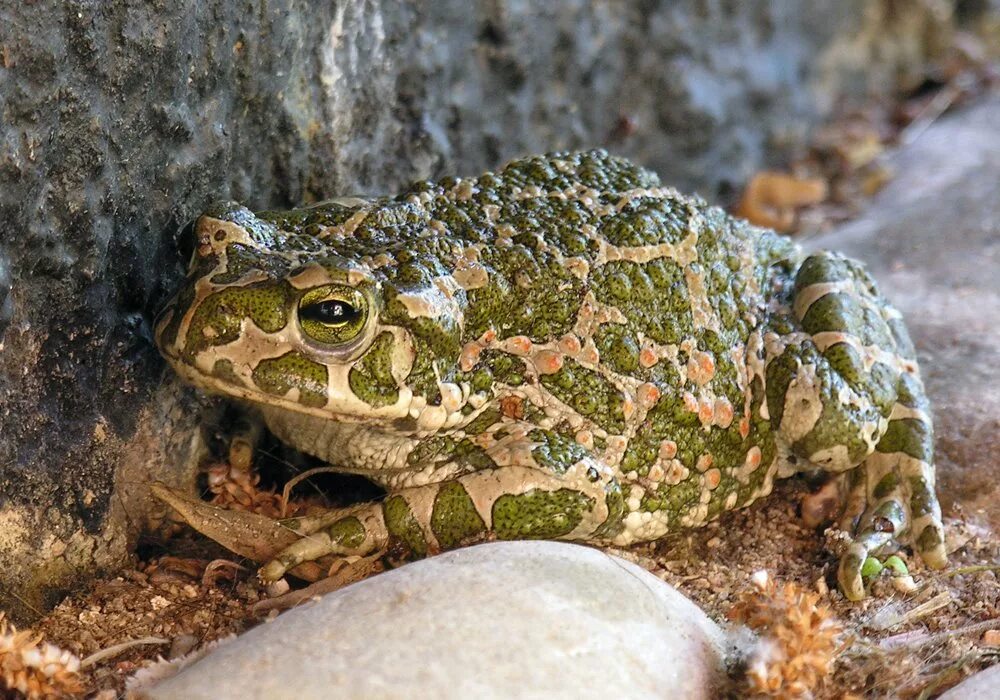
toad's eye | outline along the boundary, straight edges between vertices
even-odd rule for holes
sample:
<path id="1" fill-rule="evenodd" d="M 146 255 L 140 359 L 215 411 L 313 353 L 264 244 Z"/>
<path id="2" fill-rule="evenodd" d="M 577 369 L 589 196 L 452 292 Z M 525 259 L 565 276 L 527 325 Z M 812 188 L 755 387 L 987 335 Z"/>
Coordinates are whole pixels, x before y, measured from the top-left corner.
<path id="1" fill-rule="evenodd" d="M 336 346 L 348 343 L 358 337 L 365 328 L 368 318 L 369 306 L 365 297 L 360 291 L 350 287 L 338 285 L 327 285 L 308 291 L 300 300 L 298 310 L 299 324 L 304 334 L 310 339 L 323 345 Z"/>

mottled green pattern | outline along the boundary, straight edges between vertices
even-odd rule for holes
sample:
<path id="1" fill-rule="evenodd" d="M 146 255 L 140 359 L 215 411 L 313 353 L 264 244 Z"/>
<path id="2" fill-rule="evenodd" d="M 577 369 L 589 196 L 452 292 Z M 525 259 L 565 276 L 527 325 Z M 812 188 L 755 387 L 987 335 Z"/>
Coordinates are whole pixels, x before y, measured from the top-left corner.
<path id="1" fill-rule="evenodd" d="M 568 534 L 582 521 L 585 512 L 593 508 L 594 500 L 582 493 L 569 489 L 561 489 L 553 492 L 536 490 L 520 494 L 504 495 L 497 499 L 492 510 L 493 530 L 499 539 L 553 539 Z"/>
<path id="2" fill-rule="evenodd" d="M 505 249 L 490 251 L 482 256 L 482 263 L 494 271 L 487 286 L 469 292 L 468 336 L 475 337 L 492 328 L 506 335 L 524 335 L 543 341 L 557 337 L 571 330 L 578 304 L 584 289 L 584 285 L 550 254 L 536 250 L 540 239 L 534 234 L 523 234 L 523 241 Z"/>
<path id="3" fill-rule="evenodd" d="M 493 468 L 497 465 L 483 449 L 467 439 L 457 439 L 443 436 L 428 439 L 419 443 L 413 451 L 408 454 L 407 463 L 416 467 L 423 465 L 456 462 L 465 467 L 471 467 L 477 469 Z"/>
<path id="4" fill-rule="evenodd" d="M 257 386 L 271 394 L 283 397 L 293 388 L 299 389 L 298 401 L 306 406 L 319 407 L 326 404 L 326 386 L 328 370 L 324 365 L 317 363 L 294 351 L 291 351 L 277 358 L 262 360 L 253 371 L 253 378 Z"/>
<path id="5" fill-rule="evenodd" d="M 643 265 L 625 262 L 609 263 L 594 273 L 594 283 L 598 300 L 621 310 L 636 330 L 661 343 L 679 343 L 693 332 L 691 306 L 685 279 L 680 267 L 672 261 L 656 260 Z"/>
<path id="6" fill-rule="evenodd" d="M 888 428 L 878 445 L 878 451 L 889 453 L 900 452 L 917 459 L 927 461 L 931 460 L 933 445 L 930 433 L 930 428 L 925 421 L 917 419 L 897 419 L 889 422 Z"/>
<path id="7" fill-rule="evenodd" d="M 454 547 L 460 543 L 485 532 L 486 526 L 482 518 L 476 510 L 472 500 L 465 488 L 459 483 L 449 483 L 442 486 L 435 499 L 431 521 L 431 526 L 439 545 L 445 549 Z"/>
<path id="8" fill-rule="evenodd" d="M 392 335 L 388 332 L 378 335 L 371 348 L 349 372 L 349 381 L 351 389 L 357 397 L 374 407 L 389 405 L 395 403 L 398 398 L 398 386 L 392 374 L 391 358 L 393 345 Z"/>
<path id="9" fill-rule="evenodd" d="M 365 540 L 366 535 L 364 527 L 358 518 L 354 516 L 349 516 L 339 520 L 329 527 L 327 531 L 333 543 L 341 547 L 348 549 L 355 549 L 361 546 Z"/>
<path id="10" fill-rule="evenodd" d="M 606 520 L 594 530 L 592 537 L 595 541 L 599 542 L 613 539 L 623 531 L 624 527 L 623 519 L 627 512 L 627 507 L 625 501 L 625 495 L 620 487 L 616 483 L 606 495 L 605 502 L 608 513 Z"/>
<path id="11" fill-rule="evenodd" d="M 585 459 L 588 455 L 587 451 L 572 438 L 552 431 L 534 430 L 527 437 L 536 444 L 532 452 L 535 461 L 544 468 L 557 472 L 563 472 L 575 464 Z"/>
<path id="12" fill-rule="evenodd" d="M 622 410 L 623 397 L 614 385 L 603 378 L 600 374 L 569 359 L 558 373 L 542 376 L 541 380 L 543 385 L 552 392 L 555 397 L 567 404 L 580 414 L 592 420 L 603 428 L 613 433 L 621 432 L 624 426 L 624 418 Z"/>
<path id="13" fill-rule="evenodd" d="M 212 375 L 217 378 L 235 386 L 243 385 L 243 382 L 238 375 L 231 360 L 224 359 L 218 359 L 215 363 L 212 370 Z"/>
<path id="14" fill-rule="evenodd" d="M 404 497 L 400 496 L 390 496 L 383 502 L 383 510 L 386 528 L 390 536 L 397 538 L 407 546 L 414 555 L 421 557 L 427 554 L 427 543 L 419 524 Z"/>
<path id="15" fill-rule="evenodd" d="M 280 283 L 273 285 L 264 284 L 245 287 L 229 287 L 207 298 L 197 309 L 188 328 L 185 352 L 191 356 L 208 347 L 228 344 L 239 338 L 244 320 L 248 318 L 264 332 L 275 332 L 287 325 L 287 307 L 291 292 L 289 285 Z"/>
<path id="16" fill-rule="evenodd" d="M 287 272 L 287 262 L 279 256 L 262 256 L 258 249 L 242 243 L 230 243 L 226 248 L 226 258 L 227 262 L 225 270 L 211 276 L 211 281 L 216 284 L 231 284 L 237 282 L 247 273 L 252 273 L 256 270 L 264 270 L 270 275 L 276 277 L 280 276 Z"/>

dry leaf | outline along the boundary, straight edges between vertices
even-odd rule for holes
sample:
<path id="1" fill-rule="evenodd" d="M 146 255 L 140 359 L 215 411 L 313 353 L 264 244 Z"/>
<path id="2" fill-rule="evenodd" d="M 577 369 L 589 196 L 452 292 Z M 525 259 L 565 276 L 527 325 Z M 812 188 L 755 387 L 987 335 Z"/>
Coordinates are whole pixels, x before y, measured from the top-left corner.
<path id="1" fill-rule="evenodd" d="M 754 176 L 748 184 L 734 213 L 756 225 L 772 228 L 779 231 L 788 232 L 794 227 L 797 209 L 808 205 L 817 204 L 825 199 L 827 194 L 827 185 L 824 180 L 816 178 L 802 178 L 788 174 L 770 171 L 762 171 Z"/>
<path id="2" fill-rule="evenodd" d="M 248 511 L 224 509 L 194 498 L 175 490 L 160 482 L 154 482 L 150 488 L 153 495 L 174 508 L 190 526 L 234 552 L 257 562 L 264 562 L 301 537 L 287 523 Z M 306 581 L 314 581 L 325 576 L 327 568 L 320 562 L 306 562 L 294 568 L 290 573 Z"/>

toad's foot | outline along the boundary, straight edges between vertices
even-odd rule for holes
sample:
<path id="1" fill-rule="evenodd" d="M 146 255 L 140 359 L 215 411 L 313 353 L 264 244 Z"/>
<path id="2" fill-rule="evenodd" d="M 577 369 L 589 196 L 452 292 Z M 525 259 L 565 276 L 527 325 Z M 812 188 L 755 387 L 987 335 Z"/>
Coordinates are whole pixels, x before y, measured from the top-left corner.
<path id="1" fill-rule="evenodd" d="M 876 450 L 859 468 L 844 476 L 851 484 L 840 528 L 853 534 L 851 543 L 840 559 L 838 581 L 845 596 L 852 600 L 862 599 L 865 594 L 861 569 L 869 556 L 880 557 L 893 552 L 903 544 L 912 544 L 927 566 L 937 569 L 947 565 L 940 508 L 934 492 L 934 473 L 932 467 L 932 432 L 922 395 L 903 391 L 900 400 L 914 399 L 912 406 L 896 403 L 887 431 L 878 444 Z M 913 379 L 906 383 L 918 389 L 920 383 Z"/>
<path id="2" fill-rule="evenodd" d="M 281 550 L 260 569 L 261 580 L 268 582 L 278 580 L 301 563 L 313 561 L 329 554 L 343 556 L 366 555 L 386 549 L 389 540 L 382 509 L 379 504 L 370 503 L 346 508 L 331 510 L 318 515 L 290 518 L 280 521 L 281 525 L 298 535 L 299 539 Z"/>

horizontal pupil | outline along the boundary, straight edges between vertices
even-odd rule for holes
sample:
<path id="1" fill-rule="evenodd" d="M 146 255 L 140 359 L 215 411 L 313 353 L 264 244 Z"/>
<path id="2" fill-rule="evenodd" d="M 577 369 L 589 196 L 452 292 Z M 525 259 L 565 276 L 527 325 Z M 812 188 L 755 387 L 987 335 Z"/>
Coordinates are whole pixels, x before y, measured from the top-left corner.
<path id="1" fill-rule="evenodd" d="M 330 300 L 307 306 L 300 311 L 301 315 L 306 319 L 328 324 L 344 324 L 355 320 L 359 314 L 353 306 L 345 302 L 337 300 Z"/>

